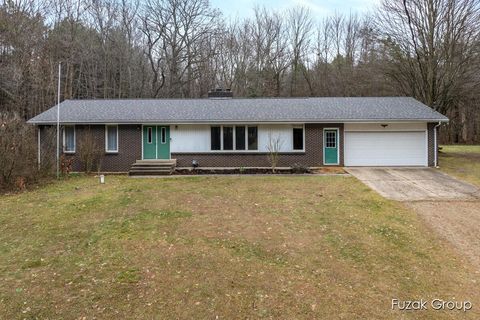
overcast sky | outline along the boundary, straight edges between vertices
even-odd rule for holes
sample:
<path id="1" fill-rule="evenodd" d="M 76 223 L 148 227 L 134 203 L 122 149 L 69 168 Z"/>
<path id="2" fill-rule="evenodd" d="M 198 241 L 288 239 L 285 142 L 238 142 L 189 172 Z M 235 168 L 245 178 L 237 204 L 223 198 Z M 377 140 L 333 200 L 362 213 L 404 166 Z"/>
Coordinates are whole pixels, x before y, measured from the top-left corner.
<path id="1" fill-rule="evenodd" d="M 243 18 L 251 16 L 255 5 L 264 6 L 268 8 L 279 9 L 286 9 L 297 6 L 303 6 L 309 8 L 314 16 L 317 18 L 328 16 L 336 12 L 345 14 L 354 13 L 362 13 L 370 10 L 380 3 L 381 0 L 210 0 L 212 5 L 220 9 L 226 17 L 236 18 L 235 17 Z"/>

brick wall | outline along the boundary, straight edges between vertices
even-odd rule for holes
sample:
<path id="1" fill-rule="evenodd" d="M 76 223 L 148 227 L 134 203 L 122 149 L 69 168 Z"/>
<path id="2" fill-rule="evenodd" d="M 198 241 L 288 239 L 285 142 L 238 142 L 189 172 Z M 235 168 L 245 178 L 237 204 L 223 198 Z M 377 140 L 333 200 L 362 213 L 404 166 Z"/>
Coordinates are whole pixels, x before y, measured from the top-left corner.
<path id="1" fill-rule="evenodd" d="M 344 124 L 305 124 L 305 152 L 299 153 L 284 153 L 280 154 L 278 166 L 286 167 L 296 164 L 312 167 L 317 166 L 323 166 L 323 128 L 339 128 L 340 136 L 339 143 L 340 153 L 339 166 L 343 166 L 344 160 Z M 193 159 L 198 160 L 200 167 L 266 167 L 270 166 L 266 153 L 171 153 L 171 159 L 177 159 L 177 167 L 190 167 Z M 135 161 L 142 158 L 142 136 L 141 125 L 119 125 L 119 152 L 115 154 L 104 154 L 102 164 L 102 172 L 127 172 Z M 76 141 L 77 145 L 89 128 L 103 150 L 105 143 L 105 125 L 76 125 Z M 434 128 L 437 123 L 428 123 L 428 166 L 434 166 Z M 55 143 L 55 139 L 46 140 L 46 126 L 40 126 L 42 142 L 42 150 L 48 149 L 47 143 Z M 83 171 L 83 165 L 76 155 L 68 155 L 74 158 L 73 171 Z M 54 162 L 54 152 L 50 152 L 52 157 Z M 42 153 L 43 162 L 46 154 Z"/>
<path id="2" fill-rule="evenodd" d="M 118 125 L 118 153 L 103 153 L 102 166 L 102 172 L 127 172 L 136 160 L 141 159 L 142 141 L 142 136 L 141 125 Z M 105 151 L 105 125 L 75 125 L 76 135 L 76 144 L 77 154 L 66 154 L 66 156 L 74 159 L 72 171 L 84 171 L 84 164 L 79 160 L 78 151 L 79 144 L 83 137 L 89 130 L 94 136 L 100 148 Z M 56 139 L 48 139 L 45 134 L 41 135 L 42 145 L 42 150 L 48 150 L 47 144 L 56 143 Z M 47 127 L 41 125 L 40 129 L 43 133 L 47 131 Z M 59 143 L 62 145 L 62 135 Z M 52 157 L 55 157 L 54 152 Z"/>
<path id="3" fill-rule="evenodd" d="M 305 152 L 301 153 L 280 153 L 278 166 L 284 167 L 288 167 L 294 164 L 299 164 L 310 167 L 323 166 L 323 128 L 339 128 L 340 138 L 339 144 L 340 152 L 340 166 L 343 166 L 343 143 L 344 139 L 343 128 L 343 124 L 305 124 Z M 177 160 L 177 166 L 182 167 L 190 167 L 194 159 L 198 161 L 200 167 L 266 167 L 270 166 L 266 153 L 225 153 L 218 152 L 214 153 L 172 153 L 171 158 Z"/>

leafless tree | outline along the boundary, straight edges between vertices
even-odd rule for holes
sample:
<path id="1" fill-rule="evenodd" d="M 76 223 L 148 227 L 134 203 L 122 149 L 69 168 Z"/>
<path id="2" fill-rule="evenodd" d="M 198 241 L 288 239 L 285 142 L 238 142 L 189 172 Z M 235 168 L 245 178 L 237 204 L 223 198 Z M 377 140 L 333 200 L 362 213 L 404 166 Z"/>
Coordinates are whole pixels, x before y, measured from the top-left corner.
<path id="1" fill-rule="evenodd" d="M 10 113 L 0 113 L 0 187 L 10 186 L 18 181 L 21 183 L 17 187 L 23 188 L 25 181 L 35 179 L 38 175 L 38 169 L 36 163 L 36 154 L 34 128 L 24 123 L 17 115 Z"/>
<path id="2" fill-rule="evenodd" d="M 147 54 L 154 76 L 153 83 L 154 97 L 158 96 L 161 89 L 167 84 L 166 96 L 173 97 L 189 96 L 188 84 L 199 76 L 198 64 L 200 63 L 202 43 L 208 40 L 209 36 L 216 32 L 216 23 L 219 13 L 210 7 L 207 0 L 148 0 L 142 14 L 143 26 L 143 31 L 146 37 Z"/>
<path id="3" fill-rule="evenodd" d="M 441 112 L 446 113 L 467 102 L 471 95 L 471 90 L 478 91 L 480 83 L 477 75 L 479 68 L 480 19 L 480 6 L 477 0 L 404 0 L 400 1 L 384 0 L 381 8 L 378 12 L 378 29 L 383 35 L 389 49 L 389 61 L 387 73 L 402 88 L 402 93 L 416 97 L 431 107 Z M 461 118 L 462 109 L 458 110 Z"/>
<path id="4" fill-rule="evenodd" d="M 268 153 L 267 156 L 269 162 L 272 170 L 272 173 L 275 173 L 278 165 L 280 154 L 281 149 L 283 144 L 283 142 L 280 136 L 275 136 L 271 133 L 269 133 L 268 138 L 268 143 L 266 147 Z"/>
<path id="5" fill-rule="evenodd" d="M 306 70 L 306 61 L 310 50 L 311 40 L 311 35 L 313 23 L 310 11 L 303 7 L 297 7 L 299 8 L 291 9 L 288 13 L 288 20 L 290 32 L 290 44 L 292 53 L 290 87 L 290 95 L 294 96 L 298 95 L 298 76 L 300 72 L 306 78 L 311 94 L 311 85 L 308 78 Z"/>
<path id="6" fill-rule="evenodd" d="M 91 173 L 94 169 L 99 172 L 101 171 L 101 164 L 102 157 L 104 153 L 104 149 L 99 143 L 90 127 L 86 129 L 78 140 L 77 155 L 79 159 L 83 166 L 85 173 Z"/>

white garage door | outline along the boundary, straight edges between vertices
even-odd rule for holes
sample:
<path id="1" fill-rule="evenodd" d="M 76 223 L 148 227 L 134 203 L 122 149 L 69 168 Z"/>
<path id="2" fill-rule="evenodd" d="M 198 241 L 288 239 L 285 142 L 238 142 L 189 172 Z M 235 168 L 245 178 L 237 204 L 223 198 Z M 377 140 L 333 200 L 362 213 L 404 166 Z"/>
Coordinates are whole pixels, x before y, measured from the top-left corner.
<path id="1" fill-rule="evenodd" d="M 422 131 L 387 132 L 361 131 L 356 132 L 345 132 L 345 166 L 427 166 L 427 147 L 426 132 Z"/>

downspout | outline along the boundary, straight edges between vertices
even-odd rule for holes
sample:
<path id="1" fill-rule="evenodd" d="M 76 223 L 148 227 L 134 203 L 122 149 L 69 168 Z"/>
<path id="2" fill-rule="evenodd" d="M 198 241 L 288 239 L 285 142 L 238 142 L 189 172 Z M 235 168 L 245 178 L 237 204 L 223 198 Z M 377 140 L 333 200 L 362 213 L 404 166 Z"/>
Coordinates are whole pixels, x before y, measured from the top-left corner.
<path id="1" fill-rule="evenodd" d="M 437 133 L 437 128 L 441 125 L 441 121 L 439 121 L 437 125 L 434 126 L 434 167 L 438 168 L 438 150 Z"/>
<path id="2" fill-rule="evenodd" d="M 37 140 L 38 158 L 37 160 L 38 164 L 38 170 L 40 170 L 41 166 L 41 130 L 40 126 L 37 126 L 38 131 L 37 138 L 38 142 Z"/>

